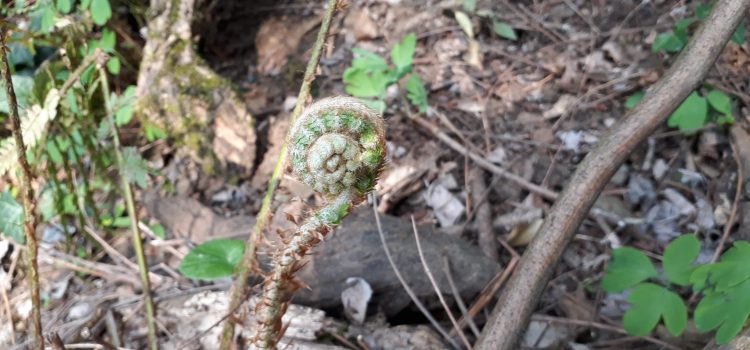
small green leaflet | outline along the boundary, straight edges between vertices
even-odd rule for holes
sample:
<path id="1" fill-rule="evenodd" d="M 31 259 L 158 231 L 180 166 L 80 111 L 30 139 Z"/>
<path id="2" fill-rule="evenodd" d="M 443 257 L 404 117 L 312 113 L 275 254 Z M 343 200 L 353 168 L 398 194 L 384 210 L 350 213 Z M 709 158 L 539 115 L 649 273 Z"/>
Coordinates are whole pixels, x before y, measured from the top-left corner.
<path id="1" fill-rule="evenodd" d="M 679 37 L 672 32 L 662 33 L 658 35 L 652 44 L 652 52 L 656 53 L 663 50 L 664 51 L 674 53 L 681 51 L 685 44 Z"/>
<path id="2" fill-rule="evenodd" d="M 24 209 L 16 200 L 9 191 L 5 191 L 0 194 L 0 233 L 12 238 L 15 241 L 21 244 L 25 244 L 25 237 L 23 231 Z"/>
<path id="3" fill-rule="evenodd" d="M 352 61 L 352 67 L 349 69 L 354 69 L 361 70 L 367 73 L 370 73 L 376 71 L 384 71 L 389 69 L 388 64 L 383 58 L 376 54 L 359 48 L 355 48 L 351 50 L 354 53 L 355 57 Z"/>
<path id="4" fill-rule="evenodd" d="M 660 319 L 663 319 L 666 327 L 670 334 L 674 336 L 679 336 L 684 330 L 687 324 L 687 309 L 679 295 L 660 286 L 650 283 L 642 283 L 634 288 L 628 299 L 633 305 L 625 314 L 623 318 L 623 327 L 630 334 L 638 336 L 644 336 L 650 333 L 658 323 Z"/>
<path id="5" fill-rule="evenodd" d="M 721 292 L 710 293 L 705 296 L 696 307 L 694 314 L 694 321 L 697 329 L 701 331 L 709 331 L 718 327 L 715 338 L 718 344 L 725 344 L 732 340 L 741 330 L 747 319 L 750 314 L 750 279 L 745 281 L 726 290 Z"/>
<path id="6" fill-rule="evenodd" d="M 707 265 L 702 265 L 695 270 L 690 277 L 690 281 L 693 285 L 696 291 L 700 291 L 706 289 L 710 292 L 713 291 L 725 291 L 733 287 L 750 279 L 750 247 L 750 243 L 745 241 L 737 241 L 728 251 L 723 254 L 720 261 L 716 263 Z"/>
<path id="7" fill-rule="evenodd" d="M 624 291 L 649 278 L 657 276 L 657 273 L 652 263 L 645 254 L 636 249 L 628 247 L 615 249 L 612 254 L 613 258 L 607 268 L 606 274 L 602 280 L 601 287 L 606 291 L 615 293 Z"/>
<path id="8" fill-rule="evenodd" d="M 211 280 L 228 277 L 231 277 L 245 250 L 244 242 L 240 240 L 216 239 L 204 243 L 191 250 L 181 263 L 179 267 L 179 271 L 188 278 L 203 280 Z"/>
<path id="9" fill-rule="evenodd" d="M 121 171 L 122 175 L 128 182 L 137 184 L 140 187 L 145 189 L 147 186 L 147 182 L 148 168 L 144 159 L 143 160 L 135 147 L 125 147 L 123 150 L 123 162 Z"/>
<path id="10" fill-rule="evenodd" d="M 690 284 L 690 276 L 694 268 L 693 263 L 699 254 L 701 245 L 698 239 L 693 235 L 682 235 L 670 243 L 665 250 L 663 257 L 663 267 L 669 281 L 675 284 L 685 286 Z"/>
<path id="11" fill-rule="evenodd" d="M 515 41 L 519 38 L 518 37 L 513 27 L 506 23 L 498 20 L 493 20 L 493 29 L 495 33 L 504 38 Z"/>
<path id="12" fill-rule="evenodd" d="M 396 67 L 399 76 L 404 76 L 402 75 L 410 72 L 416 47 L 416 36 L 414 33 L 410 33 L 403 38 L 401 42 L 398 43 L 392 48 L 390 56 L 392 61 Z"/>
<path id="13" fill-rule="evenodd" d="M 732 116 L 732 111 L 731 98 L 727 95 L 721 91 L 717 90 L 712 90 L 706 97 L 711 107 L 722 114 Z"/>
<path id="14" fill-rule="evenodd" d="M 150 142 L 152 142 L 159 139 L 163 139 L 167 136 L 165 132 L 160 128 L 154 124 L 152 123 L 143 123 L 143 127 L 145 131 L 147 140 Z"/>
<path id="15" fill-rule="evenodd" d="M 118 57 L 114 56 L 109 59 L 106 64 L 107 68 L 107 69 L 110 73 L 114 75 L 118 75 L 120 71 L 120 61 Z"/>
<path id="16" fill-rule="evenodd" d="M 61 13 L 66 14 L 68 13 L 72 10 L 73 0 L 57 0 L 56 3 L 56 7 Z"/>
<path id="17" fill-rule="evenodd" d="M 32 93 L 34 82 L 33 77 L 22 75 L 12 75 L 11 78 L 14 88 L 19 109 L 19 111 L 26 109 L 28 106 L 28 100 Z M 5 92 L 5 84 L 4 81 L 0 83 L 0 87 L 2 87 L 2 91 L 0 94 L 0 113 L 9 114 L 8 102 L 7 101 L 7 96 Z"/>
<path id="18" fill-rule="evenodd" d="M 166 232 L 164 227 L 160 224 L 154 224 L 149 226 L 149 227 L 154 234 L 155 235 L 159 238 L 164 240 L 166 236 Z"/>
<path id="19" fill-rule="evenodd" d="M 627 98 L 623 106 L 627 109 L 633 109 L 642 99 L 646 92 L 642 91 L 638 91 L 632 95 Z"/>
<path id="20" fill-rule="evenodd" d="M 379 97 L 384 96 L 389 79 L 382 71 L 376 71 L 369 74 L 364 71 L 352 68 L 349 68 L 344 74 L 344 80 L 346 83 L 345 91 L 349 94 L 358 97 Z"/>
<path id="21" fill-rule="evenodd" d="M 102 25 L 106 24 L 112 15 L 112 12 L 109 0 L 92 0 L 91 2 L 90 9 L 93 21 L 98 25 L 102 26 Z"/>
<path id="22" fill-rule="evenodd" d="M 421 113 L 427 112 L 428 107 L 427 96 L 427 92 L 421 79 L 416 75 L 411 75 L 406 84 L 407 96 L 411 103 L 417 107 Z"/>
<path id="23" fill-rule="evenodd" d="M 131 121 L 134 109 L 135 93 L 136 89 L 134 85 L 129 85 L 125 90 L 122 95 L 114 99 L 115 118 L 117 126 L 121 126 L 126 124 Z"/>
<path id="24" fill-rule="evenodd" d="M 685 133 L 690 133 L 704 126 L 708 115 L 708 103 L 706 98 L 700 96 L 697 92 L 693 92 L 681 104 L 668 119 L 668 126 L 679 128 L 679 130 Z"/>

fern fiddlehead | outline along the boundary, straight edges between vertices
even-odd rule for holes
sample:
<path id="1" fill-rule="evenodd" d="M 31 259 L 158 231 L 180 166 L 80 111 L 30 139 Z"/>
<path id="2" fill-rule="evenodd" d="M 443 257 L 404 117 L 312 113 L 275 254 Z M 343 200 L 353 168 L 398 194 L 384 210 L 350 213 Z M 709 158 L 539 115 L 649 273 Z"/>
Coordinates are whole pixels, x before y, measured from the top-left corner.
<path id="1" fill-rule="evenodd" d="M 383 121 L 381 116 L 358 100 L 350 97 L 333 97 L 321 100 L 308 107 L 292 127 L 287 141 L 292 173 L 325 197 L 327 204 L 320 208 L 299 227 L 285 246 L 273 259 L 273 270 L 266 280 L 263 290 L 263 297 L 258 305 L 259 328 L 254 342 L 256 347 L 262 349 L 274 349 L 282 333 L 281 318 L 285 311 L 290 294 L 293 289 L 293 274 L 299 266 L 300 261 L 307 251 L 315 246 L 372 190 L 382 169 L 385 157 L 385 142 Z"/>

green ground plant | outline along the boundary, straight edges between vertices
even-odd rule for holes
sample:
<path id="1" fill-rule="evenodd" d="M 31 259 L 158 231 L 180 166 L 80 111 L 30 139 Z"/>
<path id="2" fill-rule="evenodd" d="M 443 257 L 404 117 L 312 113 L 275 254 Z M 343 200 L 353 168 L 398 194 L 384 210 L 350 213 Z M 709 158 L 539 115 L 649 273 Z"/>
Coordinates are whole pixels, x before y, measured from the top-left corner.
<path id="1" fill-rule="evenodd" d="M 706 93 L 702 94 L 696 91 L 689 95 L 673 113 L 669 117 L 667 122 L 668 126 L 679 130 L 684 134 L 689 135 L 704 127 L 707 123 L 714 122 L 720 125 L 732 125 L 735 121 L 733 106 L 734 102 L 732 98 L 722 91 L 706 86 Z M 634 108 L 644 95 L 644 91 L 640 91 L 630 96 L 625 102 L 624 106 L 629 109 Z"/>
<path id="2" fill-rule="evenodd" d="M 679 52 L 687 45 L 689 38 L 689 30 L 695 24 L 706 19 L 710 13 L 712 4 L 703 4 L 696 6 L 695 15 L 684 19 L 678 20 L 671 31 L 658 34 L 651 46 L 652 53 L 661 52 L 675 53 Z M 746 28 L 744 23 L 740 23 L 731 37 L 731 41 L 738 45 L 742 45 L 746 39 Z"/>
<path id="3" fill-rule="evenodd" d="M 640 250 L 628 247 L 615 249 L 612 254 L 613 258 L 606 270 L 605 275 L 601 282 L 601 288 L 610 293 L 619 293 L 629 291 L 627 299 L 632 305 L 623 317 L 623 327 L 629 333 L 636 336 L 646 336 L 662 321 L 668 332 L 676 337 L 682 334 L 688 325 L 689 315 L 688 309 L 682 296 L 691 291 L 701 297 L 692 314 L 692 320 L 698 330 L 703 332 L 714 331 L 716 343 L 724 344 L 734 339 L 741 330 L 750 314 L 750 243 L 743 241 L 735 242 L 734 246 L 725 252 L 717 263 L 695 264 L 701 249 L 701 243 L 695 235 L 689 234 L 678 237 L 667 246 L 662 257 L 662 273 L 658 272 L 651 260 Z"/>

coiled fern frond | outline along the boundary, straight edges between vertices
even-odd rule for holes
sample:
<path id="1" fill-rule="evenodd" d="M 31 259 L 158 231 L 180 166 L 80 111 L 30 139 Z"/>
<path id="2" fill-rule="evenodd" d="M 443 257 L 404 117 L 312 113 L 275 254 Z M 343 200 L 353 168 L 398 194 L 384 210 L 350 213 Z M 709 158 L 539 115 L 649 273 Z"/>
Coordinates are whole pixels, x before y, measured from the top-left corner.
<path id="1" fill-rule="evenodd" d="M 326 197 L 327 204 L 320 208 L 299 227 L 286 245 L 273 259 L 273 268 L 264 285 L 263 297 L 258 306 L 259 329 L 254 344 L 259 349 L 274 349 L 282 333 L 281 317 L 284 313 L 293 287 L 293 275 L 307 251 L 315 246 L 358 204 L 362 202 L 375 185 L 385 160 L 385 131 L 382 117 L 359 100 L 348 97 L 333 97 L 319 101 L 308 107 L 292 127 L 287 140 L 292 174 Z"/>

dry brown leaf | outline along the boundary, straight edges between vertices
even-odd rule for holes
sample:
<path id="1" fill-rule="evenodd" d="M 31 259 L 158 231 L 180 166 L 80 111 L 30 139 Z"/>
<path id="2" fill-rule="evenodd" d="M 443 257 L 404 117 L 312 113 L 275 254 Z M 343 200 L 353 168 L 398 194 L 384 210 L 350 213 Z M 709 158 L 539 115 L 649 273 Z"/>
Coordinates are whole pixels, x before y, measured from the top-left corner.
<path id="1" fill-rule="evenodd" d="M 322 22 L 320 17 L 303 20 L 284 16 L 282 17 L 272 17 L 263 22 L 255 38 L 255 44 L 258 55 L 258 59 L 257 68 L 260 73 L 267 74 L 278 74 L 281 68 L 287 61 L 288 56 L 296 50 L 304 34 Z M 296 25 L 288 25 L 291 23 L 299 23 Z"/>

